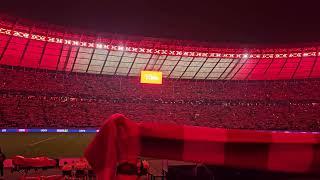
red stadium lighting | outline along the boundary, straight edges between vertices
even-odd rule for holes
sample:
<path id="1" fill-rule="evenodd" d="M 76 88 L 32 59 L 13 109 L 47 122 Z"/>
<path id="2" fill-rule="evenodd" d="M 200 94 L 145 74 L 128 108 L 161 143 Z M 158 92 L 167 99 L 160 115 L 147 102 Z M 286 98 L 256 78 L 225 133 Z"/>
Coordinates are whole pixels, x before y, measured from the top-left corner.
<path id="1" fill-rule="evenodd" d="M 142 53 L 158 54 L 163 55 L 178 56 L 195 57 L 218 58 L 242 58 L 247 59 L 245 58 L 262 59 L 260 58 L 267 59 L 279 58 L 296 57 L 315 57 L 320 55 L 320 52 L 315 51 L 302 53 L 301 52 L 297 53 L 293 52 L 289 54 L 287 49 L 287 53 L 276 53 L 270 54 L 266 53 L 258 54 L 253 54 L 235 53 L 237 52 L 229 53 L 224 53 L 222 48 L 219 50 L 223 53 L 214 52 L 214 47 L 212 52 L 206 52 L 188 51 L 160 49 L 154 48 L 132 47 L 128 46 L 128 47 L 112 45 L 103 43 L 98 41 L 94 42 L 78 41 L 70 39 L 62 39 L 58 37 L 54 37 L 36 34 L 33 34 L 25 32 L 9 29 L 0 25 L 0 34 L 28 39 L 41 41 L 53 43 L 69 45 L 81 47 L 94 48 L 111 50 L 131 52 Z"/>
<path id="2" fill-rule="evenodd" d="M 140 83 L 147 84 L 162 84 L 162 72 L 154 71 L 141 71 L 141 76 Z"/>

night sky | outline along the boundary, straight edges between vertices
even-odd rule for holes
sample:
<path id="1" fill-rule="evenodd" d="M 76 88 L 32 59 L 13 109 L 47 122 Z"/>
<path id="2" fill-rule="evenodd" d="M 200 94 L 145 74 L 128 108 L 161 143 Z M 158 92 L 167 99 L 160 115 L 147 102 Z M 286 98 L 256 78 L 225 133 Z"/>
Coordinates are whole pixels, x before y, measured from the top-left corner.
<path id="1" fill-rule="evenodd" d="M 294 1 L 268 1 L 264 0 L 248 1 L 239 0 L 209 1 L 201 1 L 197 0 L 189 1 L 173 1 L 162 0 L 157 1 L 151 0 L 140 1 L 136 0 L 127 1 L 87 0 L 48 0 L 36 1 L 30 0 L 25 2 L 22 0 L 2 0 L 0 3 L 0 12 L 15 16 L 48 22 L 55 24 L 97 30 L 95 31 L 118 33 L 132 35 L 140 35 L 147 36 L 201 41 L 210 42 L 232 42 L 265 44 L 274 43 L 299 43 L 320 42 L 320 4 L 300 0 Z"/>

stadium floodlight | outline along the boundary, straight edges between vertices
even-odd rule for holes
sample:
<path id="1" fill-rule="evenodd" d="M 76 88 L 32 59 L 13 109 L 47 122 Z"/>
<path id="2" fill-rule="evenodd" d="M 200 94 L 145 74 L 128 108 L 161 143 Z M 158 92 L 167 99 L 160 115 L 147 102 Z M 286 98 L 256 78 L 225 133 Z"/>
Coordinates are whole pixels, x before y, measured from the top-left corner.
<path id="1" fill-rule="evenodd" d="M 244 58 L 248 58 L 250 56 L 248 54 L 244 54 L 243 57 Z"/>
<path id="2" fill-rule="evenodd" d="M 124 51 L 125 47 L 124 49 L 124 46 L 118 46 L 118 50 L 120 51 Z"/>

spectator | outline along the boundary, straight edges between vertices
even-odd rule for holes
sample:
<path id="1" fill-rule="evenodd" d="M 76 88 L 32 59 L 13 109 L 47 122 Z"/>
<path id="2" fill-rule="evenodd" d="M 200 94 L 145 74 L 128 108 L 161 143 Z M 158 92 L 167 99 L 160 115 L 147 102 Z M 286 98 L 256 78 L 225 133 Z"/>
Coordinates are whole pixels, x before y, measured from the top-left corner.
<path id="1" fill-rule="evenodd" d="M 70 177 L 71 177 L 72 173 L 72 165 L 67 163 L 68 162 L 64 162 L 64 165 L 62 167 L 62 174 L 65 178 Z"/>
<path id="2" fill-rule="evenodd" d="M 4 162 L 6 158 L 6 157 L 2 151 L 0 146 L 0 177 L 3 177 L 4 175 Z"/>

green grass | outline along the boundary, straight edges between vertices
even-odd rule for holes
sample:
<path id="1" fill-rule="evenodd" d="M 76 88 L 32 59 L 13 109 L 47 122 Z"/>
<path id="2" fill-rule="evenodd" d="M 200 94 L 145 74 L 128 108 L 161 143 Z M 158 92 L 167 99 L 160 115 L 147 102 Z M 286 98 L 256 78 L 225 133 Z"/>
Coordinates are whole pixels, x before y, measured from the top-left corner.
<path id="1" fill-rule="evenodd" d="M 76 133 L 72 134 L 68 133 L 29 133 L 25 134 L 21 133 L 5 133 L 0 135 L 0 145 L 3 151 L 6 155 L 9 158 L 16 155 L 20 155 L 28 157 L 42 156 L 46 156 L 54 158 L 67 157 L 79 157 L 83 156 L 84 150 L 95 134 L 80 134 Z"/>

